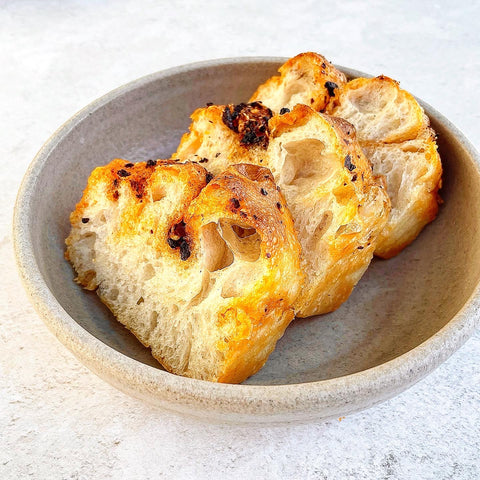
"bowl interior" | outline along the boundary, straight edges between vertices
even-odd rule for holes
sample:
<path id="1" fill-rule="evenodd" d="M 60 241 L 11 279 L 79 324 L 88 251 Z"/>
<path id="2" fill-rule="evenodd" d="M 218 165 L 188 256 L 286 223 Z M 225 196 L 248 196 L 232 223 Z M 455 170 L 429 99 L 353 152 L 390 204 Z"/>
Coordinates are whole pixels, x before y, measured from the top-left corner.
<path id="1" fill-rule="evenodd" d="M 333 314 L 293 321 L 263 369 L 245 383 L 265 385 L 309 382 L 339 377 L 380 365 L 416 347 L 441 329 L 464 304 L 480 278 L 480 184 L 477 168 L 460 142 L 451 132 L 448 125 L 430 114 L 433 126 L 437 132 L 444 169 L 443 204 L 437 219 L 425 229 L 413 245 L 390 261 L 374 260 L 348 301 Z M 251 61 L 245 60 L 214 66 L 189 67 L 173 74 L 156 75 L 119 90 L 106 101 L 100 102 L 86 114 L 81 115 L 61 135 L 38 174 L 31 196 L 36 202 L 31 207 L 29 231 L 34 247 L 34 255 L 46 283 L 65 311 L 82 327 L 107 345 L 136 360 L 158 368 L 162 368 L 136 338 L 118 323 L 94 294 L 84 291 L 74 283 L 72 267 L 64 258 L 64 241 L 69 232 L 69 215 L 80 198 L 92 168 L 118 157 L 134 161 L 168 157 L 174 152 L 182 134 L 187 130 L 192 111 L 208 102 L 223 103 L 246 101 L 259 83 L 273 74 L 278 66 L 276 61 Z"/>

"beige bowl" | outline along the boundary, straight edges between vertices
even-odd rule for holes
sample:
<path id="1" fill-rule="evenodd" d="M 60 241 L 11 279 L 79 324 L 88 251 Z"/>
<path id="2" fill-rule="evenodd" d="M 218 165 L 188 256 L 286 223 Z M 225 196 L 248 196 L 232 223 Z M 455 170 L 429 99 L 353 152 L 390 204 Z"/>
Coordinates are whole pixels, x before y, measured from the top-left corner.
<path id="1" fill-rule="evenodd" d="M 17 261 L 25 287 L 43 320 L 58 338 L 91 370 L 123 391 L 162 407 L 210 420 L 234 422 L 286 422 L 337 417 L 376 404 L 411 386 L 451 355 L 472 333 L 478 320 L 480 263 L 480 175 L 478 154 L 460 132 L 446 119 L 427 105 L 423 104 L 439 137 L 438 141 L 445 171 L 442 195 L 445 201 L 437 220 L 427 227 L 414 244 L 390 261 L 374 261 L 348 301 L 336 312 L 322 317 L 298 320 L 291 325 L 263 369 L 241 385 L 216 384 L 177 376 L 164 371 L 142 345 L 115 320 L 94 294 L 84 291 L 73 282 L 73 270 L 63 257 L 64 241 L 69 231 L 69 215 L 80 198 L 91 169 L 116 157 L 137 161 L 152 158 L 168 158 L 189 124 L 189 113 L 208 102 L 222 103 L 246 101 L 258 84 L 274 73 L 284 58 L 240 58 L 211 61 L 179 67 L 142 78 L 116 90 L 89 105 L 66 123 L 48 140 L 28 169 L 19 192 L 14 219 L 14 232 Z M 350 78 L 364 74 L 340 67 Z"/>

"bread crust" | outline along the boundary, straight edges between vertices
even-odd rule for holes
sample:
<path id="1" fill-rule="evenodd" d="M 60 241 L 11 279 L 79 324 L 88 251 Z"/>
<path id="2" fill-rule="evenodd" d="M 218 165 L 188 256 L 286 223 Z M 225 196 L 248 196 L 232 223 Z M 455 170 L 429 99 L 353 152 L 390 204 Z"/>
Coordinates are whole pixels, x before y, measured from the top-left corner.
<path id="1" fill-rule="evenodd" d="M 338 96 L 330 103 L 328 110 L 333 114 L 346 118 L 356 126 L 359 137 L 359 142 L 368 158 L 372 161 L 375 173 L 385 175 L 387 183 L 387 190 L 392 202 L 392 210 L 386 226 L 380 237 L 375 253 L 379 257 L 387 259 L 396 255 L 415 240 L 425 226 L 436 218 L 441 199 L 438 193 L 441 186 L 442 166 L 436 143 L 435 132 L 429 126 L 429 120 L 422 108 L 411 94 L 400 88 L 398 82 L 383 75 L 375 78 L 358 78 L 349 82 L 343 86 Z"/>
<path id="2" fill-rule="evenodd" d="M 298 91 L 309 92 L 313 101 L 304 96 L 302 103 L 310 104 L 317 110 L 346 119 L 356 127 L 359 144 L 373 164 L 375 173 L 386 175 L 388 190 L 393 206 L 388 223 L 380 238 L 375 254 L 383 258 L 389 258 L 399 253 L 416 238 L 426 224 L 435 218 L 440 200 L 438 193 L 441 183 L 442 168 L 436 145 L 434 134 L 429 127 L 429 120 L 422 108 L 410 93 L 400 88 L 398 82 L 384 75 L 373 78 L 357 78 L 347 82 L 340 82 L 334 96 L 327 98 L 323 92 L 316 90 L 317 85 L 322 82 L 322 68 L 314 54 L 300 54 L 286 62 L 281 68 L 281 76 L 271 78 L 258 88 L 252 98 L 274 109 L 282 102 L 289 106 Z M 402 168 L 406 182 L 401 190 L 396 182 Z M 390 163 L 384 158 L 387 153 L 398 165 L 385 167 Z M 413 156 L 407 152 L 414 149 L 417 167 L 408 159 Z M 422 173 L 426 168 L 427 174 Z"/>
<path id="3" fill-rule="evenodd" d="M 233 165 L 209 182 L 209 172 L 199 164 L 188 162 L 156 161 L 154 165 L 141 162 L 134 165 L 119 159 L 94 170 L 82 197 L 71 217 L 72 229 L 66 241 L 66 256 L 72 263 L 77 273 L 77 282 L 88 289 L 95 290 L 121 323 L 131 330 L 169 372 L 217 382 L 239 383 L 261 368 L 294 315 L 292 305 L 298 294 L 304 279 L 300 266 L 300 249 L 290 213 L 268 170 L 251 165 Z"/>
<path id="4" fill-rule="evenodd" d="M 261 101 L 278 114 L 282 108 L 293 108 L 297 103 L 305 104 L 317 111 L 323 111 L 330 101 L 335 96 L 338 89 L 346 83 L 346 76 L 334 67 L 326 58 L 319 54 L 312 52 L 305 52 L 290 59 L 278 69 L 280 76 L 274 76 L 258 87 L 248 102 Z"/>
<path id="5" fill-rule="evenodd" d="M 214 174 L 233 163 L 244 162 L 268 167 L 287 200 L 302 247 L 302 267 L 306 275 L 306 283 L 294 306 L 297 316 L 303 317 L 330 312 L 340 306 L 348 297 L 370 262 L 378 235 L 385 225 L 390 207 L 382 179 L 373 175 L 371 166 L 356 141 L 354 127 L 344 120 L 323 115 L 304 105 L 298 105 L 284 115 L 274 115 L 268 122 L 267 145 L 241 144 L 242 133 L 232 130 L 222 119 L 224 110 L 233 111 L 235 106 L 213 106 L 196 110 L 193 114 L 189 133 L 184 135 L 174 157 L 183 160 L 202 160 Z"/>

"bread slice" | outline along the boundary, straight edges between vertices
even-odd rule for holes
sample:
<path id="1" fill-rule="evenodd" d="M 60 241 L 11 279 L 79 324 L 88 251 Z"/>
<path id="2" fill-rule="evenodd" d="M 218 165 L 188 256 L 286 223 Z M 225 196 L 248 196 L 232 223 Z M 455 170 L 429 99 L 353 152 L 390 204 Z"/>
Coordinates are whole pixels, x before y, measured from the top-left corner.
<path id="1" fill-rule="evenodd" d="M 72 263 L 77 273 L 77 282 L 90 290 L 94 290 L 122 324 L 133 332 L 144 345 L 151 348 L 153 356 L 170 372 L 199 379 L 233 383 L 240 382 L 261 368 L 294 315 L 292 306 L 304 281 L 299 259 L 300 248 L 289 211 L 268 170 L 251 165 L 233 165 L 209 182 L 209 173 L 199 164 L 167 161 L 152 161 L 133 164 L 118 159 L 94 170 L 82 197 L 71 217 L 72 230 L 67 240 L 66 256 Z"/>
<path id="2" fill-rule="evenodd" d="M 281 77 L 273 77 L 258 88 L 252 98 L 273 109 L 277 109 L 280 101 L 288 106 L 300 99 L 296 92 L 309 92 L 310 98 L 305 94 L 300 102 L 312 105 L 314 109 L 323 111 L 346 120 L 355 126 L 359 143 L 374 167 L 375 174 L 386 174 L 387 189 L 392 201 L 392 210 L 387 226 L 380 239 L 375 254 L 384 258 L 389 258 L 397 254 L 417 237 L 425 225 L 433 220 L 437 214 L 440 198 L 437 193 L 441 184 L 442 166 L 436 147 L 434 133 L 429 127 L 429 120 L 422 108 L 411 94 L 400 88 L 398 82 L 384 75 L 374 78 L 358 78 L 347 82 L 338 82 L 339 88 L 334 91 L 335 95 L 328 97 L 320 90 L 324 70 L 314 54 L 308 53 L 292 58 L 281 67 Z M 399 178 L 403 179 L 400 188 L 397 182 Z"/>
<path id="3" fill-rule="evenodd" d="M 325 109 L 331 98 L 335 96 L 338 88 L 343 86 L 346 81 L 346 77 L 321 55 L 311 52 L 296 55 L 279 68 L 280 75 L 272 77 L 259 87 L 248 102 L 261 101 L 277 114 L 283 108 L 291 109 L 298 103 L 307 105 L 317 111 L 321 111 Z"/>
<path id="4" fill-rule="evenodd" d="M 386 222 L 391 207 L 382 180 L 373 176 L 371 166 L 355 139 L 355 130 L 348 122 L 321 114 L 304 105 L 298 105 L 286 114 L 273 116 L 269 109 L 258 103 L 221 106 L 215 105 L 197 110 L 193 113 L 190 131 L 184 135 L 174 157 L 181 160 L 198 160 L 214 173 L 222 172 L 228 165 L 247 162 L 268 167 L 285 197 L 292 213 L 302 248 L 302 268 L 306 275 L 306 283 L 295 305 L 296 315 L 302 317 L 330 312 L 340 306 L 345 301 L 371 261 L 378 236 Z"/>
<path id="5" fill-rule="evenodd" d="M 381 233 L 375 254 L 383 258 L 390 258 L 397 254 L 417 237 L 426 224 L 434 220 L 437 214 L 439 201 L 438 190 L 441 185 L 442 167 L 436 144 L 434 131 L 427 127 L 417 138 L 399 143 L 370 143 L 363 146 L 364 153 L 371 159 L 374 166 L 374 173 L 385 176 L 387 183 L 387 190 L 391 200 L 392 208 L 386 227 Z"/>
<path id="6" fill-rule="evenodd" d="M 387 190 L 392 202 L 392 210 L 386 227 L 380 238 L 375 254 L 383 258 L 390 258 L 396 255 L 412 242 L 419 234 L 426 224 L 434 220 L 437 214 L 440 200 L 438 192 L 441 185 L 442 167 L 435 140 L 435 133 L 429 126 L 429 120 L 422 108 L 411 94 L 400 88 L 398 82 L 384 76 L 373 78 L 358 78 L 347 83 L 332 102 L 328 109 L 332 114 L 346 119 L 356 127 L 361 146 L 373 165 L 375 173 L 385 175 L 387 183 Z"/>

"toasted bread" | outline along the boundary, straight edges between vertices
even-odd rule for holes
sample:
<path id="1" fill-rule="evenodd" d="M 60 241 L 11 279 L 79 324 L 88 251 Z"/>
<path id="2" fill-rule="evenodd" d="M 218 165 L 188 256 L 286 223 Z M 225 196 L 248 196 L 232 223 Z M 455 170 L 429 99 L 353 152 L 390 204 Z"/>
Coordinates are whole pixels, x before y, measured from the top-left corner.
<path id="1" fill-rule="evenodd" d="M 137 336 L 168 371 L 198 379 L 233 383 L 240 382 L 261 368 L 294 315 L 292 305 L 300 290 L 303 280 L 300 264 L 300 248 L 289 211 L 268 170 L 251 165 L 235 165 L 211 180 L 207 171 L 198 164 L 167 161 L 152 161 L 134 164 L 118 159 L 93 171 L 81 200 L 71 215 L 72 230 L 67 240 L 66 256 L 72 263 L 77 273 L 77 282 L 90 290 L 94 290 L 120 321 Z"/>
<path id="2" fill-rule="evenodd" d="M 321 114 L 304 105 L 297 105 L 288 113 L 272 116 L 272 112 L 259 103 L 246 104 L 221 106 L 215 105 L 197 110 L 193 113 L 190 131 L 184 135 L 173 158 L 202 162 L 214 174 L 222 171 L 230 164 L 247 162 L 268 167 L 285 197 L 292 213 L 302 248 L 302 268 L 306 274 L 306 283 L 295 305 L 296 315 L 302 317 L 330 312 L 345 301 L 371 261 L 378 236 L 386 222 L 391 207 L 382 180 L 373 175 L 371 166 L 355 139 L 355 130 L 348 122 Z"/>
<path id="3" fill-rule="evenodd" d="M 338 89 L 346 83 L 346 77 L 321 55 L 311 52 L 296 55 L 279 68 L 280 75 L 271 77 L 264 84 L 260 85 L 250 99 L 249 102 L 261 101 L 277 114 L 283 108 L 291 109 L 297 104 L 305 104 L 317 111 L 323 111 L 330 101 L 335 96 Z"/>
<path id="4" fill-rule="evenodd" d="M 400 88 L 398 82 L 383 75 L 375 78 L 358 78 L 347 82 L 339 82 L 334 96 L 326 97 L 323 91 L 317 91 L 323 84 L 322 74 L 324 70 L 313 53 L 299 55 L 286 62 L 280 69 L 282 77 L 273 77 L 258 88 L 253 97 L 268 107 L 276 109 L 280 102 L 289 105 L 298 100 L 297 92 L 309 92 L 312 98 L 302 97 L 302 103 L 310 104 L 316 109 L 345 119 L 355 126 L 359 143 L 374 166 L 375 173 L 386 173 L 386 167 L 396 161 L 395 167 L 389 168 L 386 175 L 388 192 L 392 199 L 392 211 L 386 228 L 381 237 L 375 254 L 384 258 L 389 258 L 397 254 L 417 237 L 425 225 L 434 219 L 438 210 L 439 197 L 437 192 L 441 184 L 442 166 L 436 147 L 434 135 L 429 127 L 429 120 L 422 108 L 411 94 Z M 399 176 L 405 178 L 401 189 L 394 183 Z M 415 149 L 415 162 L 411 153 Z M 390 161 L 386 158 L 387 154 L 392 156 Z M 429 173 L 424 177 L 425 167 Z M 396 198 L 400 193 L 402 198 Z"/>
<path id="5" fill-rule="evenodd" d="M 327 109 L 333 114 L 346 119 L 355 125 L 363 150 L 374 166 L 374 172 L 385 175 L 387 183 L 387 190 L 392 202 L 392 210 L 386 227 L 380 238 L 375 254 L 383 258 L 390 258 L 398 254 L 417 237 L 426 224 L 434 220 L 437 214 L 440 200 L 438 192 L 441 185 L 442 167 L 435 139 L 435 133 L 429 126 L 429 120 L 422 108 L 411 94 L 400 88 L 398 82 L 384 76 L 373 78 L 358 78 L 347 83 Z"/>
<path id="6" fill-rule="evenodd" d="M 441 185 L 442 167 L 436 144 L 434 131 L 427 127 L 418 138 L 398 143 L 370 143 L 363 146 L 364 153 L 371 159 L 374 166 L 374 173 L 384 175 L 387 183 L 387 190 L 391 200 L 392 208 L 387 224 L 380 236 L 375 254 L 383 258 L 391 258 L 397 254 L 413 241 L 427 224 L 435 219 L 438 211 L 439 198 L 438 191 Z"/>

